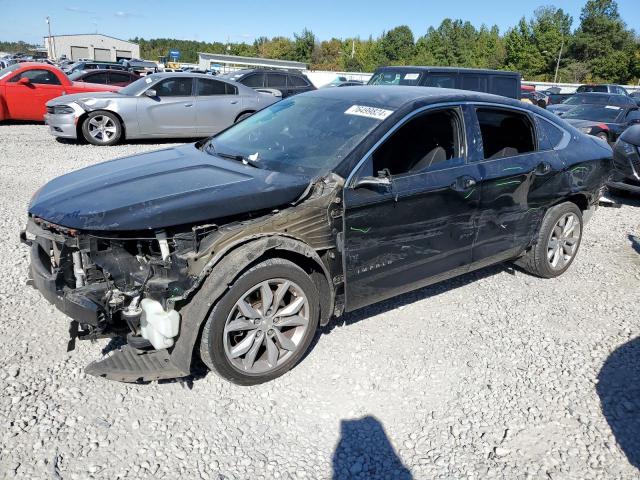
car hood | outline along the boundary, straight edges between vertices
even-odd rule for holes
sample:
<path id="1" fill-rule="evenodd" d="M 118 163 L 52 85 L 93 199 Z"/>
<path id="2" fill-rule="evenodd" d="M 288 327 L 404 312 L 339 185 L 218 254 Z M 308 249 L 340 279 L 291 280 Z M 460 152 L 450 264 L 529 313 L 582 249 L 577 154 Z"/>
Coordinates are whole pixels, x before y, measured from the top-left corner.
<path id="1" fill-rule="evenodd" d="M 608 123 L 606 122 L 599 122 L 587 120 L 577 119 L 565 119 L 565 121 L 566 121 L 576 128 L 580 128 L 597 126 L 600 125 Z"/>
<path id="2" fill-rule="evenodd" d="M 89 103 L 94 100 L 101 99 L 121 99 L 126 97 L 116 92 L 120 89 L 120 87 L 79 82 L 74 82 L 74 89 L 76 85 L 80 85 L 79 89 L 87 90 L 87 93 L 77 93 L 60 96 L 47 102 L 47 106 L 63 105 L 71 102 L 78 101 L 85 103 Z M 91 88 L 94 86 L 99 87 L 103 87 L 101 91 Z M 104 91 L 104 87 L 111 87 L 108 91 Z"/>
<path id="3" fill-rule="evenodd" d="M 129 231 L 151 229 L 204 222 L 239 214 L 276 208 L 295 201 L 309 185 L 309 177 L 265 170 L 210 155 L 190 144 L 183 146 L 122 158 L 82 169 L 56 178 L 41 188 L 34 196 L 29 207 L 29 214 L 55 224 L 74 229 L 100 231 Z"/>

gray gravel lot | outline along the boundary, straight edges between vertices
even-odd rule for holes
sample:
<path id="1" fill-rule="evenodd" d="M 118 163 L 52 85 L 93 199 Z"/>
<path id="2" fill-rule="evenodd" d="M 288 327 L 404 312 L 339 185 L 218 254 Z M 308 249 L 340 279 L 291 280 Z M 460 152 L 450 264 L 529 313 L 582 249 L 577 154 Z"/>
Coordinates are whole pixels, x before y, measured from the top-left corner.
<path id="1" fill-rule="evenodd" d="M 68 321 L 26 284 L 28 251 L 17 242 L 30 196 L 39 186 L 57 175 L 108 159 L 167 146 L 143 143 L 106 148 L 57 143 L 42 125 L 0 125 L 0 238 L 0 465 L 0 478 L 100 479 L 135 478 L 273 479 L 304 478 L 543 478 L 640 478 L 640 324 L 639 319 L 640 245 L 628 236 L 640 236 L 640 202 L 628 198 L 622 209 L 600 209 L 587 227 L 580 253 L 572 268 L 561 278 L 544 281 L 505 266 L 493 267 L 350 314 L 324 330 L 309 355 L 293 371 L 270 383 L 250 388 L 234 386 L 211 374 L 183 382 L 125 385 L 84 375 L 83 367 L 98 357 L 109 341 L 79 342 L 75 352 L 66 353 Z"/>

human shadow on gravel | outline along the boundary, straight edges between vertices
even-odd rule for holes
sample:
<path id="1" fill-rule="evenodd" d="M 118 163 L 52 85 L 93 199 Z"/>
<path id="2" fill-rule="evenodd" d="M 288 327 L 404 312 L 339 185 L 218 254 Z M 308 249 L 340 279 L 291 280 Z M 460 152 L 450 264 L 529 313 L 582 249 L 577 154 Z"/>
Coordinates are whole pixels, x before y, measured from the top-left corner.
<path id="1" fill-rule="evenodd" d="M 396 453 L 387 436 L 381 423 L 374 416 L 368 416 L 355 420 L 345 420 L 341 422 L 339 442 L 332 457 L 333 475 L 333 480 L 341 480 L 355 478 L 377 479 L 392 478 L 398 480 L 408 480 L 412 479 L 411 473 L 404 465 Z"/>
<path id="2" fill-rule="evenodd" d="M 630 240 L 632 248 L 636 253 L 640 254 L 640 237 L 632 234 L 628 235 L 628 237 L 629 241 Z"/>
<path id="3" fill-rule="evenodd" d="M 607 358 L 598 376 L 597 392 L 600 398 L 602 411 L 615 437 L 618 444 L 632 465 L 640 470 L 640 336 L 618 348 Z"/>

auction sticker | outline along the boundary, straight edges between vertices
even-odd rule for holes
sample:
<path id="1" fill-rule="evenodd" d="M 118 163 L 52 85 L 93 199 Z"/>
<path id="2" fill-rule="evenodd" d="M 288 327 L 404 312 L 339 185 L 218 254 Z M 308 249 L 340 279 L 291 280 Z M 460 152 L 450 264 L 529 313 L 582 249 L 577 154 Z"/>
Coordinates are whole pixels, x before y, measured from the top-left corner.
<path id="1" fill-rule="evenodd" d="M 393 111 L 374 107 L 355 105 L 353 105 L 343 113 L 350 115 L 354 115 L 371 118 L 379 120 L 384 120 L 393 113 Z"/>

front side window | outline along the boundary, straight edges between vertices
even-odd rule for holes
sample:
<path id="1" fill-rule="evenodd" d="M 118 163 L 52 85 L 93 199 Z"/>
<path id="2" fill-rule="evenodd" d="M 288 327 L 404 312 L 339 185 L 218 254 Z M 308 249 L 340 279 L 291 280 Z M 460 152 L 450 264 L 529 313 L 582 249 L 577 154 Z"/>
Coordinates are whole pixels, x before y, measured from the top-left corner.
<path id="1" fill-rule="evenodd" d="M 115 83 L 124 83 L 129 82 L 132 80 L 132 76 L 126 73 L 122 72 L 116 72 L 114 71 L 109 74 L 112 82 Z"/>
<path id="2" fill-rule="evenodd" d="M 183 78 L 178 77 L 174 78 L 169 78 L 160 82 L 155 87 L 158 97 L 167 97 L 190 96 L 192 93 L 192 78 Z"/>
<path id="3" fill-rule="evenodd" d="M 52 72 L 48 70 L 33 69 L 22 72 L 11 79 L 10 82 L 16 82 L 23 78 L 28 78 L 32 84 L 39 84 L 60 85 L 60 82 L 57 76 Z"/>
<path id="4" fill-rule="evenodd" d="M 85 76 L 83 80 L 85 82 L 103 84 L 107 84 L 108 82 L 107 72 L 101 72 Z"/>
<path id="5" fill-rule="evenodd" d="M 226 95 L 226 83 L 215 80 L 198 79 L 198 85 L 197 96 L 203 96 Z"/>
<path id="6" fill-rule="evenodd" d="M 535 151 L 535 140 L 533 127 L 530 119 L 526 114 L 506 109 L 477 108 L 476 113 L 483 141 L 484 159 L 494 159 L 514 156 Z"/>
<path id="7" fill-rule="evenodd" d="M 393 133 L 375 152 L 372 156 L 372 171 L 365 174 L 374 176 L 386 171 L 392 175 L 399 175 L 444 167 L 448 161 L 461 156 L 460 140 L 461 124 L 459 115 L 455 109 L 445 109 L 420 115 L 410 120 Z"/>

